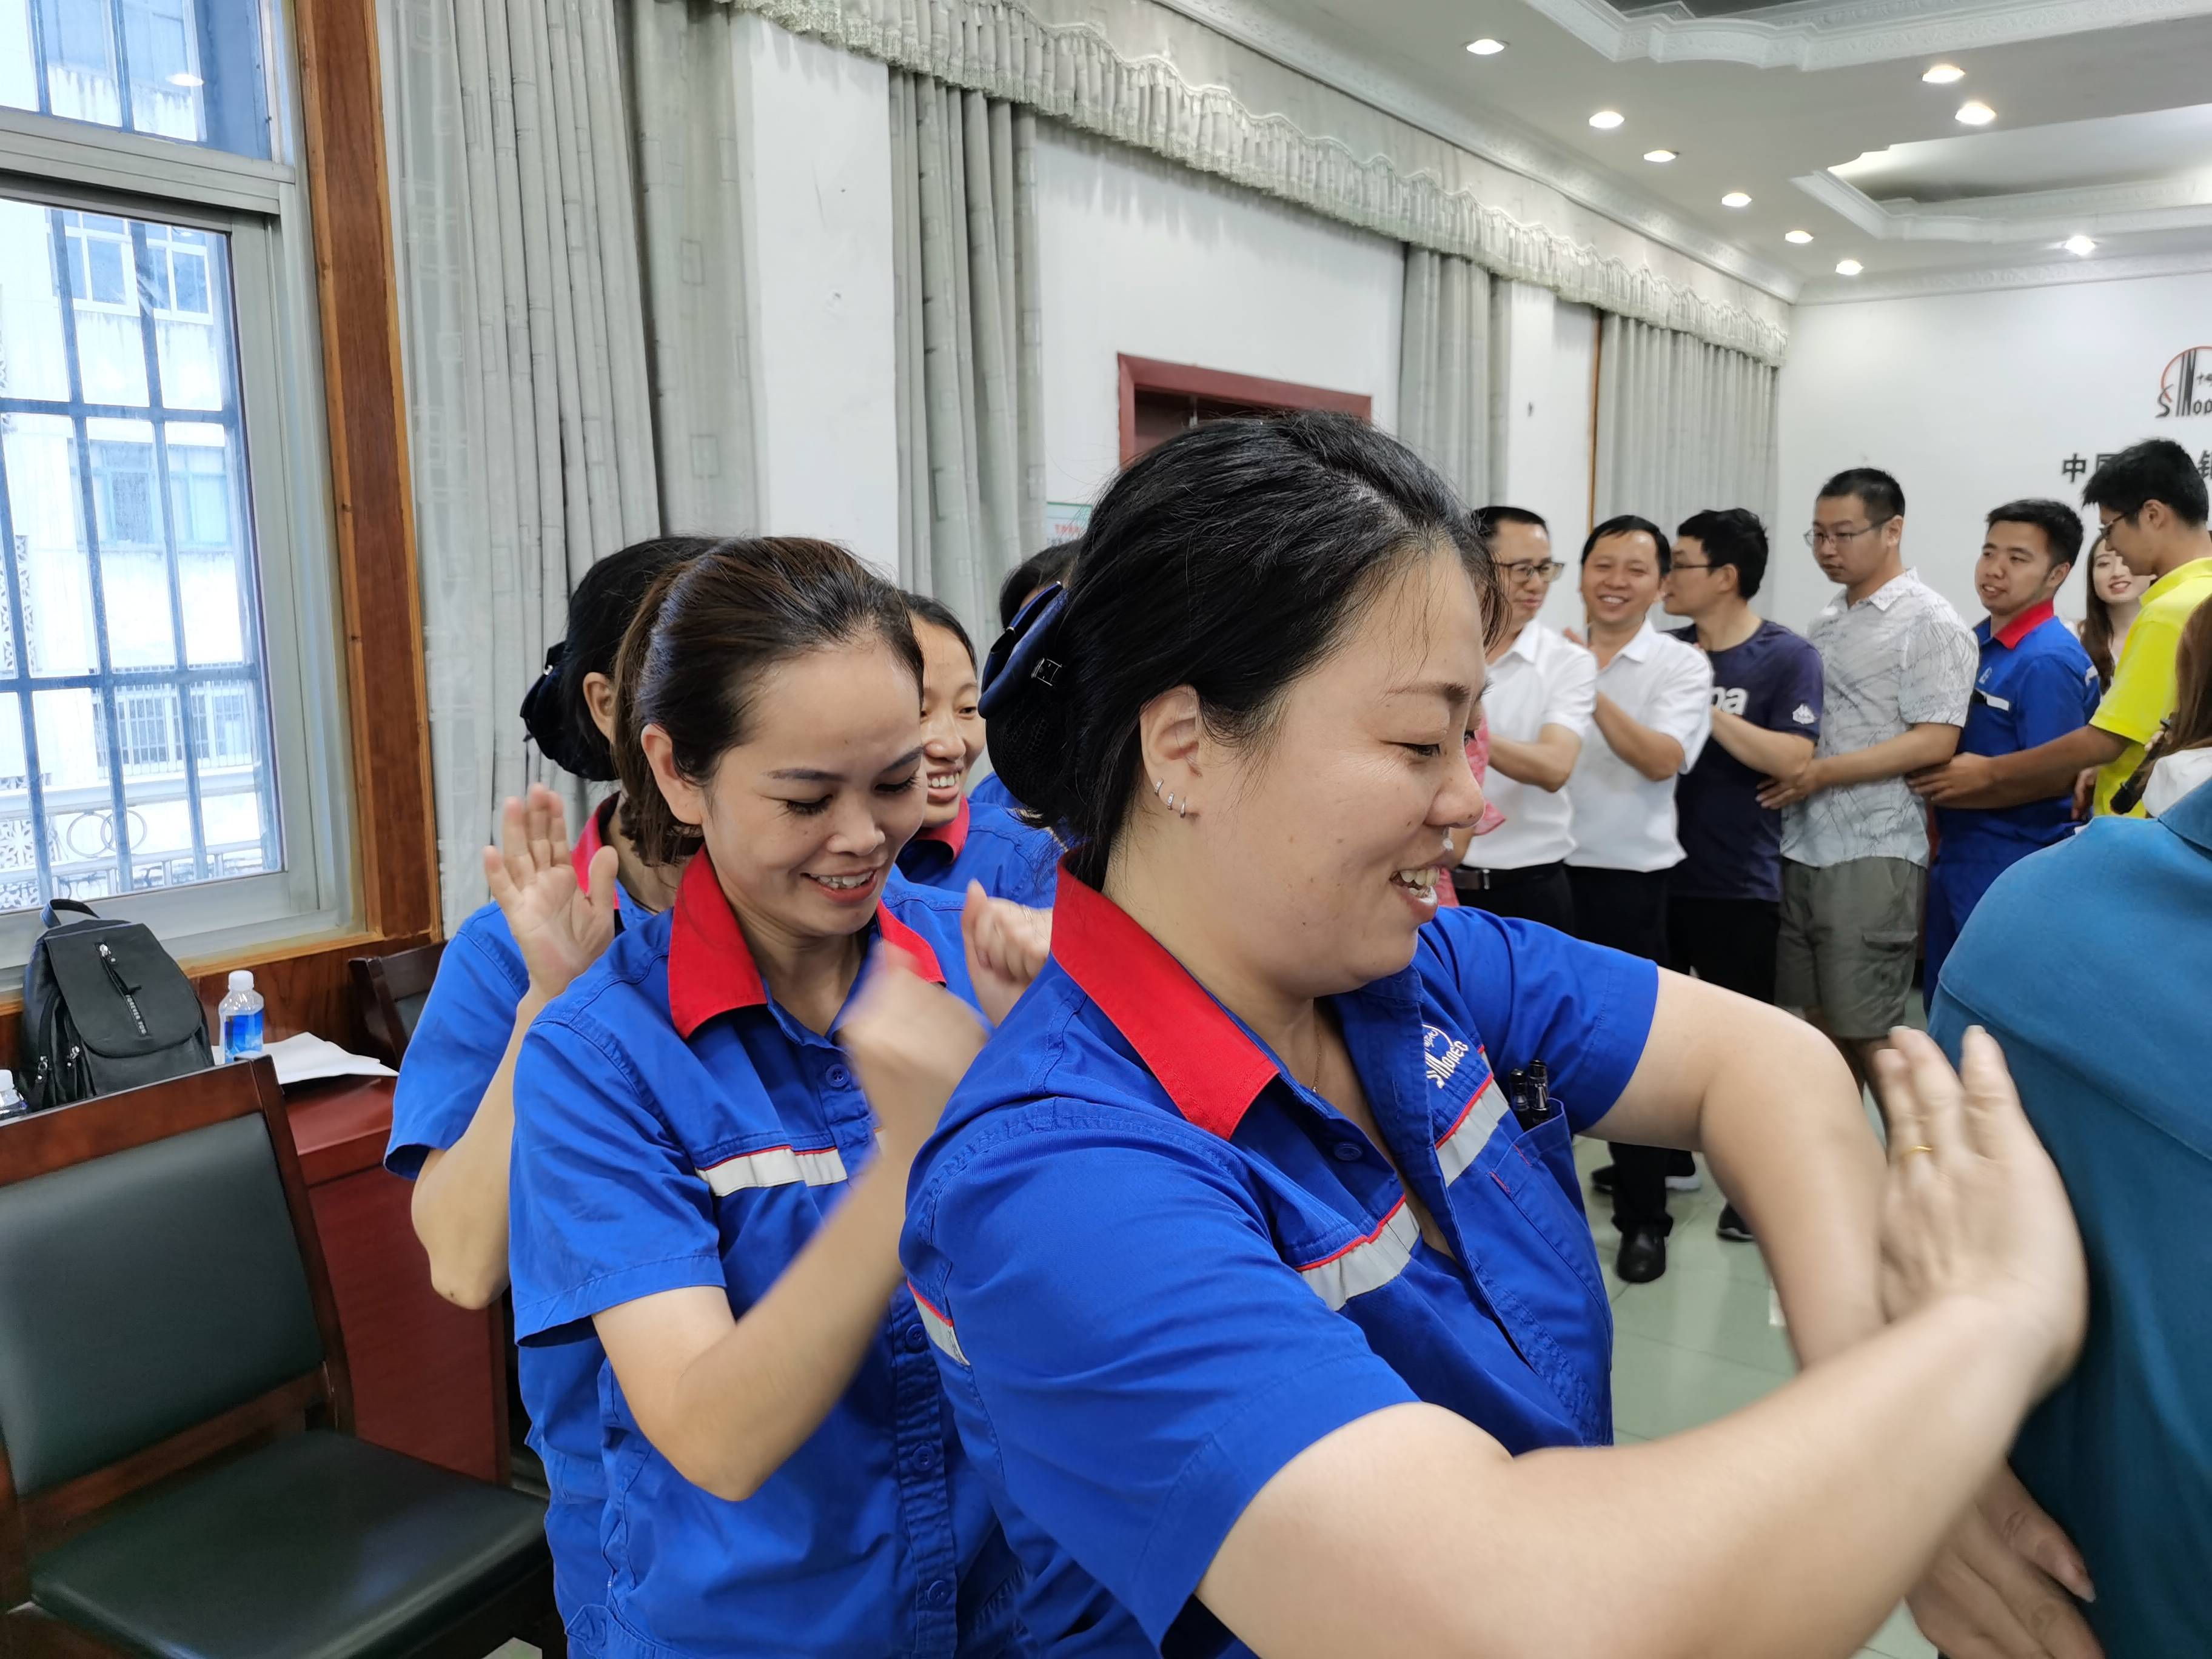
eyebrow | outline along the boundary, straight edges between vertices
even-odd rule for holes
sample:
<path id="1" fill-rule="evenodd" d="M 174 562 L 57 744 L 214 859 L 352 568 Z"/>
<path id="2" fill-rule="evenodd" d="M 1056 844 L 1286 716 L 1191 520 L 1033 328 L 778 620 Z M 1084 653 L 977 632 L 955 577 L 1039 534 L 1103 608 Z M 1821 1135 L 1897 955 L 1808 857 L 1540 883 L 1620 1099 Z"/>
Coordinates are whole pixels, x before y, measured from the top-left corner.
<path id="1" fill-rule="evenodd" d="M 845 774 L 813 768 L 789 768 L 773 771 L 767 775 L 773 780 L 809 783 L 842 783 L 845 780 Z M 878 776 L 904 766 L 919 762 L 924 751 L 920 744 L 880 769 Z"/>
<path id="2" fill-rule="evenodd" d="M 1408 696 L 1423 696 L 1440 699 L 1448 703 L 1456 703 L 1473 700 L 1477 693 L 1465 684 L 1437 681 L 1421 683 L 1392 688 L 1386 695 Z"/>

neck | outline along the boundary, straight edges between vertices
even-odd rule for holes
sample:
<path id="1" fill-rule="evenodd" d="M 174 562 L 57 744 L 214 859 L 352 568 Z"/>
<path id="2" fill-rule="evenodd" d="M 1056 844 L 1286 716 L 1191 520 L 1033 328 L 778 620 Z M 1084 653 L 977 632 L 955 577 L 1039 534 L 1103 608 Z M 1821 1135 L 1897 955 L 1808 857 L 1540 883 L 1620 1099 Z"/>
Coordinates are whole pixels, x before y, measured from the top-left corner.
<path id="1" fill-rule="evenodd" d="M 1709 653 L 1729 649 L 1743 643 L 1757 632 L 1762 621 L 1741 598 L 1733 596 L 1716 603 L 1708 611 L 1693 618 L 1698 645 Z"/>
<path id="2" fill-rule="evenodd" d="M 680 868 L 667 871 L 646 862 L 622 826 L 623 814 L 617 805 L 606 817 L 606 841 L 617 850 L 618 878 L 623 889 L 641 905 L 656 914 L 667 909 L 674 902 L 681 874 Z"/>
<path id="3" fill-rule="evenodd" d="M 2139 598 L 2134 598 L 2118 603 L 2107 603 L 2106 609 L 2112 632 L 2116 635 L 2124 634 L 2130 627 L 2141 611 L 2141 601 Z"/>
<path id="4" fill-rule="evenodd" d="M 2200 526 L 2177 536 L 2162 546 L 2158 553 L 2154 577 L 2162 578 L 2191 562 L 2212 556 L 2212 526 Z"/>
<path id="5" fill-rule="evenodd" d="M 860 973 L 868 941 L 865 932 L 845 935 L 800 935 L 770 922 L 749 917 L 726 886 L 724 890 L 763 983 L 776 1002 L 814 1031 L 827 1035 Z"/>
<path id="6" fill-rule="evenodd" d="M 1589 647 L 1602 665 L 1607 663 L 1641 631 L 1645 617 L 1639 613 L 1630 623 L 1601 623 L 1594 617 L 1587 617 L 1588 637 Z"/>
<path id="7" fill-rule="evenodd" d="M 1856 605 L 1869 597 L 1905 573 L 1900 554 L 1893 554 L 1875 570 L 1856 582 L 1845 586 L 1846 603 Z"/>
<path id="8" fill-rule="evenodd" d="M 1534 617 L 1511 626 L 1507 633 L 1487 654 L 1486 660 L 1492 665 L 1498 662 L 1510 651 L 1525 629 L 1534 623 Z"/>

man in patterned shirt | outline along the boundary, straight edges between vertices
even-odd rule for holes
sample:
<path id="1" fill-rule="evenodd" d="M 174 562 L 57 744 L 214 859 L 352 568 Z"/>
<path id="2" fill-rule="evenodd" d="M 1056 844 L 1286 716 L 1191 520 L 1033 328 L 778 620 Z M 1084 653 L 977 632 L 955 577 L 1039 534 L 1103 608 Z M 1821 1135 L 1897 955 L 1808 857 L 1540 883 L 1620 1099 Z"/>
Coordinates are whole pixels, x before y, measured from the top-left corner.
<path id="1" fill-rule="evenodd" d="M 1824 574 L 1844 588 L 1816 619 L 1808 636 L 1822 658 L 1826 699 L 1816 753 L 1796 775 L 1774 779 L 1759 792 L 1762 805 L 1784 809 L 1782 912 L 1775 1000 L 1802 1010 L 1836 1039 L 1863 1081 L 1871 1075 L 1871 1057 L 1907 1015 L 1930 848 L 1926 811 L 1905 778 L 1948 760 L 1959 744 L 1978 669 L 1978 643 L 1954 609 L 1902 563 L 1905 496 L 1893 477 L 1872 468 L 1841 472 L 1821 489 L 1807 541 Z"/>

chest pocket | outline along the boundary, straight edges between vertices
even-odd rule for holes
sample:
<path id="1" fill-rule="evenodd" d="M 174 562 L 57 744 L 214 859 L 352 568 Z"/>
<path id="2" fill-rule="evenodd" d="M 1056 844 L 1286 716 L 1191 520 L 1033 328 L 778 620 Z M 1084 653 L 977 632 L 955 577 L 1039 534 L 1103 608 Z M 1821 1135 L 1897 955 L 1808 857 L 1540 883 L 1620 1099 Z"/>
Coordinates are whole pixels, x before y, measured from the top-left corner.
<path id="1" fill-rule="evenodd" d="M 733 1310 L 740 1316 L 758 1300 L 809 1243 L 843 1192 L 859 1149 L 842 1149 L 825 1133 L 817 1144 L 778 1145 L 703 1158 L 697 1173 L 710 1194 L 726 1287 Z"/>

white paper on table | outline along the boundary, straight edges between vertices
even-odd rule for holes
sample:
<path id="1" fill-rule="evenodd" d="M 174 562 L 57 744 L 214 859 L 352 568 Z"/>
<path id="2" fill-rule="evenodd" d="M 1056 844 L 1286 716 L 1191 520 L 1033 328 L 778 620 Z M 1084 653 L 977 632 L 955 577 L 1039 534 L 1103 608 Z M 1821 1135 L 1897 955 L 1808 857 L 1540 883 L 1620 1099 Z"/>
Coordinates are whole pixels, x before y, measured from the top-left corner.
<path id="1" fill-rule="evenodd" d="M 397 1072 L 374 1058 L 353 1054 L 311 1033 L 302 1033 L 265 1046 L 264 1052 L 273 1060 L 280 1086 L 317 1079 L 345 1076 L 396 1077 Z M 220 1049 L 214 1051 L 217 1064 L 223 1063 Z"/>

